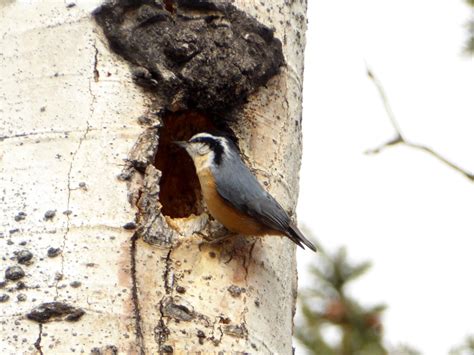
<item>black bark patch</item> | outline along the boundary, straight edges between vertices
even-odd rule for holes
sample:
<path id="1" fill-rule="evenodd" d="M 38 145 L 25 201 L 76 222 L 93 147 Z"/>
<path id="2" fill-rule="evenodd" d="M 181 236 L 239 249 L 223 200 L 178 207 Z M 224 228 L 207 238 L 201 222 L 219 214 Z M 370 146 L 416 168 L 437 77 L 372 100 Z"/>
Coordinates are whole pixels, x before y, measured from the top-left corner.
<path id="1" fill-rule="evenodd" d="M 28 250 L 20 250 L 16 255 L 16 256 L 18 263 L 23 264 L 28 264 L 31 260 L 33 258 L 33 254 Z"/>
<path id="2" fill-rule="evenodd" d="M 202 345 L 204 344 L 204 341 L 206 337 L 205 333 L 201 330 L 198 330 L 197 332 L 197 336 L 199 340 L 199 344 Z"/>
<path id="3" fill-rule="evenodd" d="M 188 306 L 178 302 L 171 297 L 166 297 L 163 302 L 162 311 L 163 316 L 172 318 L 179 321 L 188 321 L 192 320 L 195 316 L 194 311 Z"/>
<path id="4" fill-rule="evenodd" d="M 111 0 L 94 11 L 93 15 L 103 30 L 113 50 L 135 66 L 132 72 L 135 81 L 140 85 L 156 93 L 164 107 L 172 111 L 195 108 L 212 113 L 221 113 L 244 102 L 248 95 L 267 82 L 273 75 L 277 74 L 284 61 L 281 42 L 275 38 L 272 30 L 233 6 L 228 2 L 205 0 L 175 0 L 172 12 L 162 0 Z"/>
<path id="5" fill-rule="evenodd" d="M 50 247 L 47 251 L 47 256 L 51 258 L 53 258 L 61 254 L 61 252 L 62 252 L 60 248 L 56 248 Z"/>
<path id="6" fill-rule="evenodd" d="M 49 210 L 45 212 L 44 216 L 44 220 L 52 220 L 54 217 L 56 213 L 56 210 Z"/>
<path id="7" fill-rule="evenodd" d="M 246 338 L 248 334 L 248 331 L 245 325 L 243 323 L 239 325 L 227 325 L 223 327 L 223 332 L 228 335 L 240 338 Z"/>
<path id="8" fill-rule="evenodd" d="M 241 287 L 234 285 L 232 285 L 227 288 L 227 289 L 229 293 L 230 293 L 232 297 L 238 297 L 247 290 L 244 289 L 246 288 L 241 288 Z"/>
<path id="9" fill-rule="evenodd" d="M 121 227 L 127 230 L 133 230 L 137 228 L 137 227 L 136 223 L 132 222 L 128 222 Z"/>
<path id="10" fill-rule="evenodd" d="M 12 267 L 8 267 L 5 272 L 5 279 L 12 280 L 14 281 L 22 278 L 25 276 L 25 272 L 24 271 L 21 267 L 17 266 L 10 266 Z"/>
<path id="11" fill-rule="evenodd" d="M 118 348 L 114 345 L 108 345 L 106 346 L 101 348 L 97 347 L 92 348 L 90 354 L 93 355 L 117 355 L 119 352 Z"/>
<path id="12" fill-rule="evenodd" d="M 36 307 L 32 310 L 26 315 L 28 319 L 35 321 L 39 323 L 45 323 L 49 321 L 56 320 L 60 321 L 64 320 L 72 322 L 78 321 L 85 313 L 83 309 L 74 307 L 68 304 L 60 302 L 51 302 L 47 303 L 44 303 Z"/>
<path id="13" fill-rule="evenodd" d="M 18 222 L 23 220 L 26 219 L 27 214 L 23 212 L 19 212 L 14 218 L 16 222 L 17 221 Z"/>
<path id="14" fill-rule="evenodd" d="M 163 345 L 161 348 L 161 352 L 166 353 L 173 353 L 173 347 L 169 345 Z"/>
<path id="15" fill-rule="evenodd" d="M 81 286 L 83 284 L 79 281 L 74 281 L 70 283 L 70 286 L 74 288 L 77 288 Z"/>
<path id="16" fill-rule="evenodd" d="M 3 303 L 8 301 L 10 297 L 8 294 L 0 294 L 0 303 Z"/>

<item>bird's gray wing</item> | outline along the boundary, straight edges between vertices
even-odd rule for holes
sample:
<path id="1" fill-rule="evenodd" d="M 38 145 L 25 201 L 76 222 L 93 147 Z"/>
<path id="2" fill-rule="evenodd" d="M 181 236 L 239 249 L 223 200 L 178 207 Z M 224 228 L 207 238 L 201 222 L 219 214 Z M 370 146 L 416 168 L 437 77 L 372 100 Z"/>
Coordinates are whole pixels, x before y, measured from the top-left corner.
<path id="1" fill-rule="evenodd" d="M 229 164 L 226 166 L 222 166 L 214 172 L 216 179 L 217 191 L 221 197 L 238 210 L 254 218 L 261 223 L 269 228 L 283 232 L 286 232 L 290 223 L 290 219 L 288 215 L 274 198 L 270 194 L 265 191 L 256 178 L 242 161 L 240 157 L 234 157 L 230 160 L 225 159 L 222 164 Z"/>
<path id="2" fill-rule="evenodd" d="M 304 249 L 303 243 L 312 250 L 316 251 L 315 247 L 300 231 L 277 201 L 262 187 L 256 178 L 242 161 L 240 157 L 237 153 L 233 152 L 231 157 L 225 159 L 221 162 L 222 166 L 214 169 L 213 173 L 215 177 L 217 191 L 221 197 L 236 209 L 248 215 L 269 228 L 283 233 L 291 239 L 296 244 Z"/>

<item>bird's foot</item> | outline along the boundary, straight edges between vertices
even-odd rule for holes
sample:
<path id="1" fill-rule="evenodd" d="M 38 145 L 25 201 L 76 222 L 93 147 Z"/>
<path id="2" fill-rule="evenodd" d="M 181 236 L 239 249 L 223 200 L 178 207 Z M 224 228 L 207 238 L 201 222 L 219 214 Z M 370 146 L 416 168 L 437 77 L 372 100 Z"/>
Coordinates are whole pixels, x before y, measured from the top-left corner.
<path id="1" fill-rule="evenodd" d="M 219 244 L 237 235 L 236 233 L 228 233 L 228 234 L 216 238 L 208 239 L 206 241 L 207 243 L 212 245 L 215 244 Z"/>
<path id="2" fill-rule="evenodd" d="M 213 245 L 220 244 L 229 239 L 236 236 L 238 234 L 234 233 L 227 233 L 226 235 L 215 238 L 210 237 L 209 235 L 205 235 L 201 233 L 196 233 L 203 237 L 203 239 L 199 244 L 199 251 L 203 245 Z"/>

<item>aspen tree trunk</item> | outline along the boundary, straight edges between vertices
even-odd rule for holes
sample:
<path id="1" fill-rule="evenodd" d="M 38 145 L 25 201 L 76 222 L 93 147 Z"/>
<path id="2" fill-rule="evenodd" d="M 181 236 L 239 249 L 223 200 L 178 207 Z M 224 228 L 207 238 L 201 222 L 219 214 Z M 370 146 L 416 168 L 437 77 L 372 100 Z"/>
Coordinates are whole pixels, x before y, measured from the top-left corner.
<path id="1" fill-rule="evenodd" d="M 193 107 L 164 103 L 135 83 L 127 61 L 112 51 L 103 31 L 91 14 L 102 1 L 28 1 L 2 0 L 0 4 L 0 344 L 0 354 L 38 353 L 45 354 L 72 353 L 137 353 L 239 352 L 288 354 L 292 352 L 292 333 L 297 285 L 295 247 L 289 240 L 273 237 L 262 239 L 238 238 L 221 246 L 201 244 L 203 234 L 213 233 L 215 224 L 207 215 L 187 161 L 182 158 L 167 162 L 167 154 L 179 154 L 166 145 L 175 133 L 204 127 L 211 121 L 202 110 L 185 112 Z M 233 106 L 225 124 L 237 137 L 243 155 L 260 180 L 288 211 L 294 211 L 298 190 L 298 176 L 301 154 L 301 98 L 306 20 L 306 0 L 260 2 L 237 0 L 233 5 L 262 24 L 275 29 L 274 37 L 281 41 L 285 64 L 277 73 L 256 87 L 243 105 Z M 165 184 L 165 175 L 179 186 L 190 186 L 192 208 L 187 207 L 186 193 L 179 202 L 172 188 Z M 160 115 L 161 109 L 168 110 L 168 117 Z M 176 180 L 176 170 L 182 175 Z"/>

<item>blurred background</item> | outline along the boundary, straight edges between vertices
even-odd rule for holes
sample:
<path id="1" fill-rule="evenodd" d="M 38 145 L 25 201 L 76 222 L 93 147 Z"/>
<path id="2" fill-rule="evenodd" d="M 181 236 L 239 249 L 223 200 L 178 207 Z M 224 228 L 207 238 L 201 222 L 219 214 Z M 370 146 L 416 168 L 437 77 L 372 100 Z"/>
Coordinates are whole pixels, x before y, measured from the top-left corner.
<path id="1" fill-rule="evenodd" d="M 474 172 L 474 1 L 414 1 L 362 0 L 356 1 L 310 0 L 308 12 L 309 23 L 305 59 L 303 135 L 304 145 L 298 213 L 299 223 L 325 251 L 319 254 L 298 250 L 299 274 L 299 302 L 295 333 L 296 354 L 474 354 L 474 297 L 474 181 L 427 153 L 401 143 L 383 148 L 377 155 L 364 153 L 395 138 L 396 134 L 378 89 L 367 75 L 367 66 L 382 85 L 405 140 L 431 148 L 469 174 Z"/>

